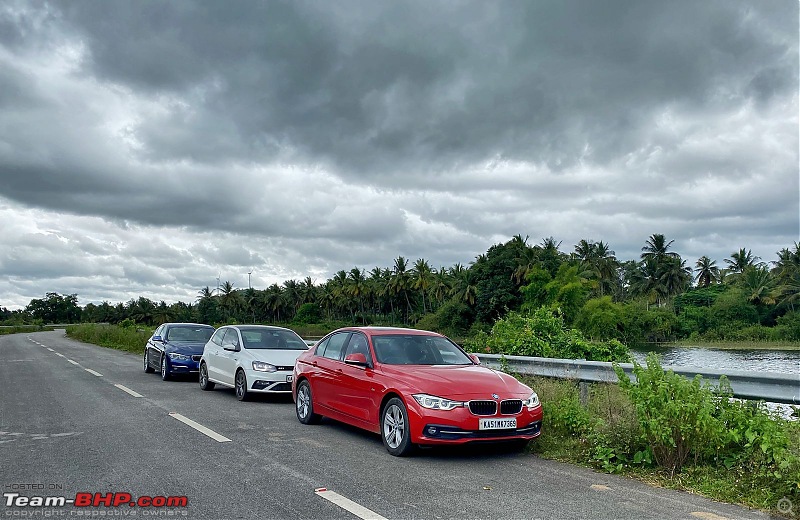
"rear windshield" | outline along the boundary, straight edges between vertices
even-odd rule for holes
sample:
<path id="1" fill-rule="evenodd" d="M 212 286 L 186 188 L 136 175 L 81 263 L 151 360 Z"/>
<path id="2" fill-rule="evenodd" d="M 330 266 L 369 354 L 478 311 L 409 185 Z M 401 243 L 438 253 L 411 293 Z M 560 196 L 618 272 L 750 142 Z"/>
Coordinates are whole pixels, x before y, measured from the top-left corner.
<path id="1" fill-rule="evenodd" d="M 207 342 L 210 337 L 214 333 L 215 329 L 208 327 L 178 326 L 168 328 L 165 340 L 175 342 Z"/>
<path id="2" fill-rule="evenodd" d="M 384 364 L 399 365 L 471 365 L 472 361 L 458 346 L 446 338 L 438 336 L 410 335 L 372 335 L 373 345 L 377 361 Z"/>
<path id="3" fill-rule="evenodd" d="M 245 349 L 265 349 L 288 350 L 308 350 L 308 345 L 297 334 L 290 330 L 274 329 L 248 329 L 240 328 L 241 333 L 244 343 Z"/>

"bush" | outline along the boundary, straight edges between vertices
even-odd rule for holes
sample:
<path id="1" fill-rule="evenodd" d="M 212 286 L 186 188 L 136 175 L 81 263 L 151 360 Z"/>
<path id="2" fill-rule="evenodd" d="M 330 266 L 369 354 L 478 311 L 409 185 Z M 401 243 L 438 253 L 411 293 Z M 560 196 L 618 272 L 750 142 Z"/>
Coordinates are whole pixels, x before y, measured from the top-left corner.
<path id="1" fill-rule="evenodd" d="M 475 352 L 497 353 L 499 354 L 604 361 L 626 361 L 630 358 L 627 348 L 615 339 L 607 342 L 591 342 L 585 339 L 579 331 L 565 327 L 562 318 L 546 307 L 542 307 L 529 315 L 513 312 L 509 313 L 506 317 L 497 321 L 489 334 L 480 332 L 466 341 L 465 347 Z"/>
<path id="2" fill-rule="evenodd" d="M 724 432 L 722 424 L 714 418 L 716 395 L 713 389 L 703 383 L 700 376 L 690 380 L 671 371 L 664 372 L 657 356 L 652 352 L 647 358 L 646 369 L 634 361 L 634 373 L 637 379 L 634 384 L 619 366 L 615 367 L 620 386 L 634 404 L 638 421 L 656 463 L 674 473 L 680 470 L 690 455 L 697 457 L 705 445 L 714 445 Z"/>
<path id="3" fill-rule="evenodd" d="M 319 322 L 322 314 L 319 305 L 314 303 L 305 303 L 300 306 L 295 316 L 294 322 L 300 324 L 310 324 Z"/>

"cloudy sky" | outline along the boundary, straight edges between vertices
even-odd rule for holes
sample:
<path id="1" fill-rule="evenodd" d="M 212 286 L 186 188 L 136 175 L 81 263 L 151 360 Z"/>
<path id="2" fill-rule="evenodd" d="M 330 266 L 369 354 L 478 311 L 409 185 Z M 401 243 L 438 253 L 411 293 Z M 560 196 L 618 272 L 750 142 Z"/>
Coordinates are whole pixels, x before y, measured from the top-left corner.
<path id="1" fill-rule="evenodd" d="M 468 263 L 492 245 L 520 234 L 534 244 L 551 235 L 570 253 L 579 239 L 606 240 L 621 260 L 638 258 L 647 236 L 662 232 L 691 266 L 703 254 L 722 262 L 742 246 L 768 261 L 800 238 L 798 151 L 798 4 L 797 0 L 575 1 L 221 1 L 72 0 L 51 2 L 3 0 L 0 11 L 0 306 L 17 309 L 48 292 L 77 293 L 81 304 L 145 296 L 157 301 L 194 301 L 199 288 L 226 280 L 246 289 L 250 270 L 254 288 L 310 276 L 321 283 L 339 269 L 390 267 L 395 257 L 424 258 L 434 267 Z"/>

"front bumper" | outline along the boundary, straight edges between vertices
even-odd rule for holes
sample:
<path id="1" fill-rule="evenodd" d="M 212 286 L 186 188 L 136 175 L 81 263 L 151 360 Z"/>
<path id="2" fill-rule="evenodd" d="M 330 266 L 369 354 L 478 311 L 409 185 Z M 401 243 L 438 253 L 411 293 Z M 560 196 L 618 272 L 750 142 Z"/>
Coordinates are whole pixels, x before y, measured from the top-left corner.
<path id="1" fill-rule="evenodd" d="M 249 391 L 262 393 L 285 394 L 290 394 L 292 390 L 293 371 L 261 372 L 247 369 L 246 373 L 249 389 Z"/>
<path id="2" fill-rule="evenodd" d="M 469 409 L 465 407 L 447 411 L 425 409 L 418 405 L 412 398 L 412 403 L 406 401 L 411 433 L 411 439 L 413 443 L 425 445 L 450 444 L 462 444 L 474 441 L 497 441 L 530 440 L 539 436 L 541 432 L 543 413 L 541 405 L 531 410 L 525 407 L 517 414 L 485 416 L 479 416 L 471 413 Z M 499 419 L 516 418 L 518 428 L 510 429 L 497 429 L 481 430 L 479 425 L 482 418 L 495 418 Z"/>
<path id="3" fill-rule="evenodd" d="M 184 374 L 199 373 L 199 361 L 174 359 L 169 358 L 169 365 L 170 373 L 175 374 Z"/>

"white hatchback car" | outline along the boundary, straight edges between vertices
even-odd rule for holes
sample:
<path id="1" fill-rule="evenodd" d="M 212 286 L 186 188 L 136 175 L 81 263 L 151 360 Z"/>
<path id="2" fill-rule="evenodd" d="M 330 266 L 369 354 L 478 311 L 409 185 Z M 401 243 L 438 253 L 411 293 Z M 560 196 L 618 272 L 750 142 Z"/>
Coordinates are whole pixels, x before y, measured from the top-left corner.
<path id="1" fill-rule="evenodd" d="M 199 378 L 201 390 L 213 390 L 216 384 L 233 387 L 239 400 L 246 400 L 251 392 L 268 393 L 291 393 L 291 384 L 294 365 L 298 356 L 309 348 L 306 342 L 293 331 L 285 328 L 259 325 L 231 325 L 218 328 L 205 345 L 199 364 Z"/>

